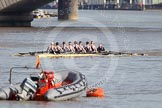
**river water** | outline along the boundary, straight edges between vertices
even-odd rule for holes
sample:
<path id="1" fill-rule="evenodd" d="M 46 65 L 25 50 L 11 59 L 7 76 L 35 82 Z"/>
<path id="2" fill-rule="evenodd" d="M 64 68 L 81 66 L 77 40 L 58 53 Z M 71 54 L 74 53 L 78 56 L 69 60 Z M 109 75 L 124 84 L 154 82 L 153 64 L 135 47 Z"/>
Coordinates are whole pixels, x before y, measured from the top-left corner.
<path id="1" fill-rule="evenodd" d="M 32 28 L 25 27 L 19 28 L 0 28 L 0 86 L 8 86 L 9 70 L 12 67 L 22 66 L 35 67 L 35 57 L 18 57 L 13 55 L 19 52 L 39 51 L 45 50 L 51 41 L 66 42 L 77 40 L 78 41 L 80 40 L 84 42 L 92 40 L 97 44 L 102 43 L 107 50 L 115 51 L 134 52 L 142 52 L 150 54 L 149 56 L 123 57 L 93 57 L 71 58 L 46 59 L 42 57 L 41 63 L 44 70 L 54 70 L 57 72 L 64 70 L 74 70 L 79 71 L 86 75 L 90 87 L 95 86 L 104 88 L 105 92 L 105 98 L 88 98 L 84 95 L 74 100 L 59 102 L 28 102 L 6 101 L 0 101 L 0 107 L 15 108 L 27 107 L 33 108 L 37 107 L 42 108 L 51 108 L 55 107 L 64 108 L 80 108 L 84 107 L 91 108 L 152 108 L 161 108 L 162 104 L 162 55 L 162 11 L 105 11 L 79 10 L 79 21 L 64 21 L 66 22 L 57 21 L 57 18 L 39 19 L 35 19 L 32 23 Z M 21 82 L 23 79 L 31 74 L 37 74 L 38 70 L 32 70 L 32 73 L 28 70 L 15 70 L 15 72 L 12 79 L 13 83 Z"/>

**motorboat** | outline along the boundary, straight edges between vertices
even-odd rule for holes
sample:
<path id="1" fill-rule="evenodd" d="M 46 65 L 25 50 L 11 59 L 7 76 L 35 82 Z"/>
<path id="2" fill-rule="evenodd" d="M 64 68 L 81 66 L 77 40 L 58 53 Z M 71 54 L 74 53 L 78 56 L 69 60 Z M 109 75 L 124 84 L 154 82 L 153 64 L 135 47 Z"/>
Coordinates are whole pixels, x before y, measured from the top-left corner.
<path id="1" fill-rule="evenodd" d="M 67 100 L 72 99 L 78 97 L 83 93 L 84 93 L 87 88 L 87 82 L 85 76 L 81 72 L 71 71 L 53 72 L 55 71 L 43 71 L 37 76 L 31 76 L 27 78 L 25 78 L 23 82 L 19 84 L 12 84 L 11 81 L 11 71 L 10 74 L 10 86 L 2 88 L 0 88 L 0 100 L 23 100 L 27 101 L 34 100 L 55 101 Z"/>

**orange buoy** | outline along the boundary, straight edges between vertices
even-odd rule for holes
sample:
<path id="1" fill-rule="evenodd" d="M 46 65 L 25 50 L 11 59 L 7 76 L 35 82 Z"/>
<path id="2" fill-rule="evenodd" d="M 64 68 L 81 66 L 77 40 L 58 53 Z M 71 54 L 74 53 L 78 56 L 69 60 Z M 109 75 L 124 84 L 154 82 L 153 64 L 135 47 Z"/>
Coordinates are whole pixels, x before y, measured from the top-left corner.
<path id="1" fill-rule="evenodd" d="M 104 97 L 104 90 L 101 88 L 95 88 L 88 90 L 86 94 L 88 98 L 89 97 Z"/>

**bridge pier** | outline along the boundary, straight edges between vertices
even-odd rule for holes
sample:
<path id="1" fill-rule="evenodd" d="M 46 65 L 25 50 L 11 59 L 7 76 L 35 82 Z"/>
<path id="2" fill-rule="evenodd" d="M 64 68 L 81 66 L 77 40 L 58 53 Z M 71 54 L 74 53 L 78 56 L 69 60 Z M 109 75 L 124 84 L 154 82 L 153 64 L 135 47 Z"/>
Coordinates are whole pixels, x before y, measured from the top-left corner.
<path id="1" fill-rule="evenodd" d="M 58 20 L 77 20 L 78 18 L 78 0 L 59 0 L 58 3 Z"/>
<path id="2" fill-rule="evenodd" d="M 33 15 L 30 13 L 18 13 L 13 12 L 9 13 L 0 13 L 0 27 L 30 27 L 31 25 L 31 21 L 33 21 Z"/>

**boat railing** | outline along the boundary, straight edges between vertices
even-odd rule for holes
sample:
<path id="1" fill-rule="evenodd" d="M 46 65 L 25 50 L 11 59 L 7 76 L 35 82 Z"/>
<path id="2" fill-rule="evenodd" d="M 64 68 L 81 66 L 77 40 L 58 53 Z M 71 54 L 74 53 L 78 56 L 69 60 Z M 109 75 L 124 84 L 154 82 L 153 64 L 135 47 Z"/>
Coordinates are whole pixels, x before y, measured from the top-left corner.
<path id="1" fill-rule="evenodd" d="M 23 66 L 25 67 L 14 67 L 10 68 L 9 75 L 9 80 L 8 80 L 10 85 L 12 85 L 12 74 L 14 71 L 14 69 L 28 69 L 26 70 L 33 69 L 37 69 L 33 67 Z"/>

